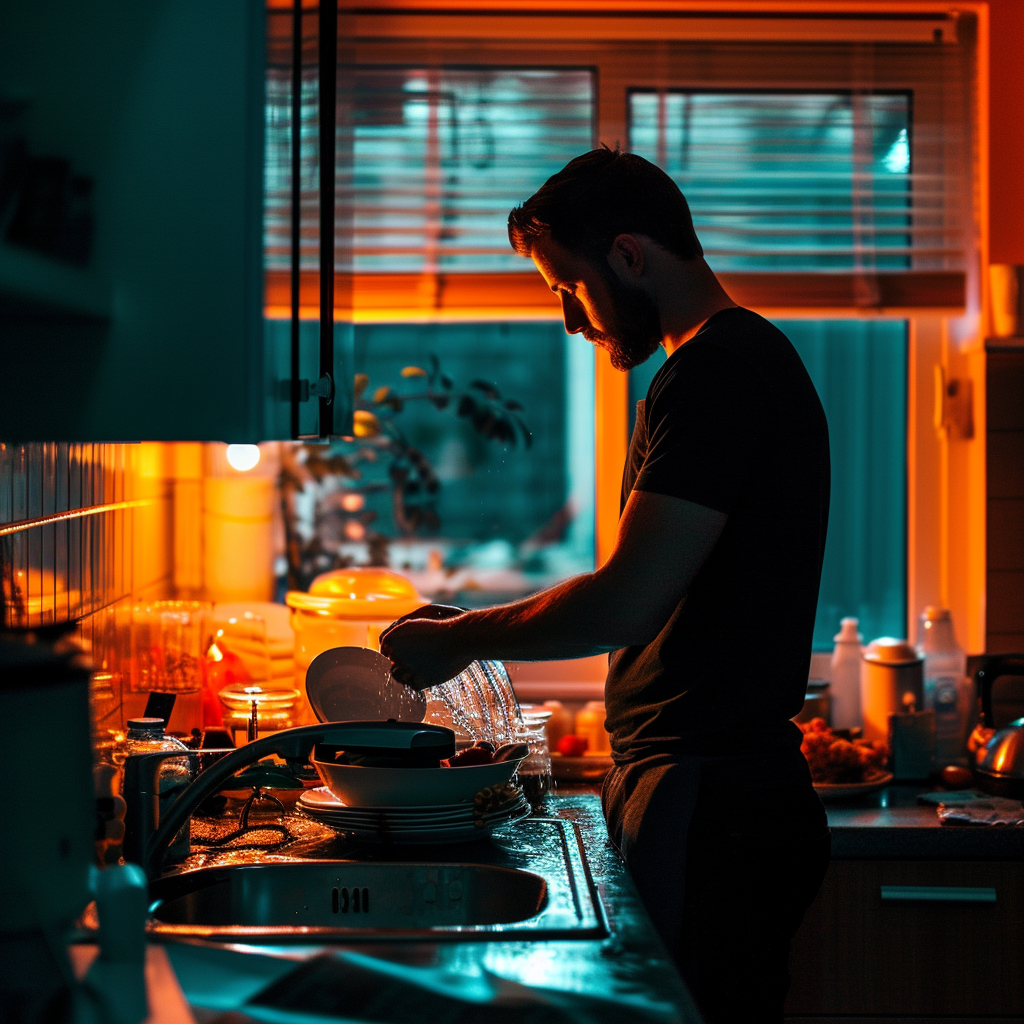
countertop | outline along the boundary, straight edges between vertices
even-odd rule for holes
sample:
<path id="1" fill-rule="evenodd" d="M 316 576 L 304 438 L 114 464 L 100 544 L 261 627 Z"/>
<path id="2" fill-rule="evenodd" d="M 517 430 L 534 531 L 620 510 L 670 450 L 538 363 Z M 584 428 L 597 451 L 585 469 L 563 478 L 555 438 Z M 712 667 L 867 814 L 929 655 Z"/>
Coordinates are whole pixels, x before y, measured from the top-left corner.
<path id="1" fill-rule="evenodd" d="M 575 822 L 582 834 L 589 866 L 608 923 L 608 937 L 566 940 L 445 942 L 403 941 L 352 942 L 320 947 L 232 947 L 202 942 L 169 942 L 166 948 L 186 996 L 199 1022 L 209 1022 L 229 1012 L 231 1024 L 244 1024 L 245 1020 L 295 1022 L 297 1013 L 329 1020 L 446 1024 L 469 1024 L 473 1022 L 531 1024 L 619 1024 L 622 1020 L 676 1024 L 700 1021 L 687 991 L 652 928 L 618 854 L 610 845 L 596 794 L 578 791 L 550 797 L 545 814 Z M 443 861 L 446 849 L 437 847 L 436 857 Z"/>
<path id="2" fill-rule="evenodd" d="M 942 826 L 934 806 L 920 803 L 917 796 L 935 789 L 924 784 L 893 785 L 874 793 L 851 800 L 826 803 L 826 808 L 832 835 L 832 859 L 1024 860 L 1024 829 L 993 826 Z"/>

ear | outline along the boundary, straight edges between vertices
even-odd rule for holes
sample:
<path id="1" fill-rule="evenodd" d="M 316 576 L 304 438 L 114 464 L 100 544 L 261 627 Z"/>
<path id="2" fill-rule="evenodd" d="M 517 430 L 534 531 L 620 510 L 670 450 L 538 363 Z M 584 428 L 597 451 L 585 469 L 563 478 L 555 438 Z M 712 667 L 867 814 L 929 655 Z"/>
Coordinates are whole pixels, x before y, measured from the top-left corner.
<path id="1" fill-rule="evenodd" d="M 622 233 L 614 239 L 609 256 L 609 262 L 613 268 L 628 276 L 638 277 L 643 273 L 645 264 L 643 249 L 634 235 Z"/>

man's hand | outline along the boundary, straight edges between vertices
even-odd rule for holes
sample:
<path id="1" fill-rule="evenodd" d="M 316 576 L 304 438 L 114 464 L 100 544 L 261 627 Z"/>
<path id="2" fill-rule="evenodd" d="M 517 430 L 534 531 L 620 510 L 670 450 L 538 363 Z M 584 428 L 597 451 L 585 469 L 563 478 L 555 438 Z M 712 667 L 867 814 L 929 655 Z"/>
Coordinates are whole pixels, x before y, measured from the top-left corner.
<path id="1" fill-rule="evenodd" d="M 381 652 L 393 661 L 393 678 L 421 690 L 454 677 L 475 659 L 526 661 L 577 658 L 650 643 L 664 627 L 707 560 L 727 522 L 727 514 L 673 496 L 633 491 L 620 518 L 617 544 L 607 563 L 592 573 L 585 574 L 512 604 L 462 613 L 428 606 L 395 623 L 381 635 Z M 441 621 L 428 620 L 450 615 Z"/>
<path id="2" fill-rule="evenodd" d="M 453 678 L 466 668 L 474 659 L 456 651 L 453 643 L 454 635 L 449 622 L 417 617 L 415 612 L 395 623 L 381 634 L 380 652 L 392 661 L 392 677 L 403 684 L 421 690 Z M 456 609 L 454 615 L 461 614 Z"/>

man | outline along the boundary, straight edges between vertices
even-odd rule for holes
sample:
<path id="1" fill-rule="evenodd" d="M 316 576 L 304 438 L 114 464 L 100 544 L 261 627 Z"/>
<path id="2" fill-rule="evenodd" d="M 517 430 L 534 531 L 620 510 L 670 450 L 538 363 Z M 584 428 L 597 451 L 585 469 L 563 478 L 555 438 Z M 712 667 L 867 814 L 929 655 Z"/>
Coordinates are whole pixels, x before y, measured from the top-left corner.
<path id="1" fill-rule="evenodd" d="M 704 260 L 685 199 L 667 175 L 638 156 L 600 148 L 573 160 L 509 217 L 509 237 L 516 251 L 531 258 L 561 302 L 566 329 L 608 350 L 614 366 L 624 371 L 646 360 L 660 343 L 668 357 L 639 406 L 623 480 L 622 511 L 615 549 L 605 566 L 519 602 L 435 621 L 410 616 L 384 633 L 381 650 L 393 661 L 395 677 L 420 689 L 452 677 L 474 659 L 541 660 L 611 654 L 605 701 L 615 763 L 602 798 L 609 827 L 651 916 L 709 1023 L 782 1021 L 789 941 L 822 880 L 829 854 L 828 830 L 791 719 L 803 705 L 826 529 L 830 479 L 827 423 L 812 384 L 788 338 L 766 321 L 732 302 Z"/>

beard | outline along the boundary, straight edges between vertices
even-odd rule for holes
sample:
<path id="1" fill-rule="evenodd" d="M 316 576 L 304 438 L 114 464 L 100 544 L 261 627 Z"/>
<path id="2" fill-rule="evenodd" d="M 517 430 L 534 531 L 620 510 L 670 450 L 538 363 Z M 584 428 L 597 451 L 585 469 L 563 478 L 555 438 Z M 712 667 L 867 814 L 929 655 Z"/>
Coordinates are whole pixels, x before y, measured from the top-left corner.
<path id="1" fill-rule="evenodd" d="M 609 267 L 598 264 L 606 283 L 614 315 L 612 329 L 608 334 L 589 327 L 582 332 L 587 340 L 605 349 L 609 354 L 613 368 L 622 371 L 628 371 L 646 361 L 658 348 L 663 336 L 658 309 L 652 299 L 640 290 L 633 290 L 622 284 Z"/>

